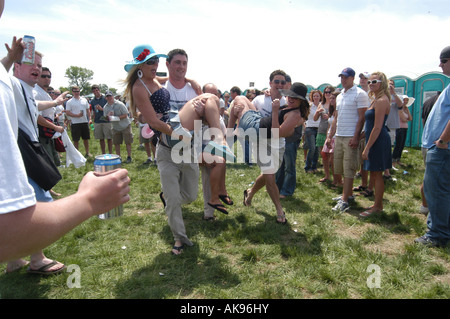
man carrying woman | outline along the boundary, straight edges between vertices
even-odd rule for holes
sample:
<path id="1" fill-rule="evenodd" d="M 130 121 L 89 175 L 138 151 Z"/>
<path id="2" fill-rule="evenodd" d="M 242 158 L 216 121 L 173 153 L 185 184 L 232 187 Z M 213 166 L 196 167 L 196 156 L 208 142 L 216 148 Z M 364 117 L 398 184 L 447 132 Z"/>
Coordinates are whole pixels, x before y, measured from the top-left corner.
<path id="1" fill-rule="evenodd" d="M 156 152 L 158 168 L 160 172 L 161 185 L 163 192 L 159 195 L 163 201 L 169 224 L 174 237 L 175 243 L 172 250 L 173 254 L 177 255 L 181 253 L 184 245 L 192 246 L 193 244 L 187 236 L 182 214 L 181 205 L 191 202 L 197 198 L 199 173 L 198 161 L 191 152 L 187 159 L 179 160 L 174 148 L 180 141 L 190 147 L 195 127 L 195 121 L 206 121 L 210 128 L 217 128 L 213 141 L 216 154 L 221 151 L 234 156 L 228 148 L 220 127 L 219 102 L 218 97 L 212 94 L 203 94 L 191 100 L 179 108 L 170 105 L 171 98 L 169 91 L 157 81 L 156 74 L 159 62 L 159 57 L 168 57 L 163 54 L 157 54 L 150 45 L 138 45 L 133 50 L 133 60 L 125 65 L 128 75 L 125 81 L 126 85 L 125 95 L 128 97 L 133 114 L 137 117 L 136 108 L 141 112 L 141 122 L 146 122 L 155 132 L 159 139 Z M 211 204 L 216 205 L 220 203 L 218 194 L 212 194 Z M 182 65 L 175 70 L 179 70 L 184 66 Z"/>

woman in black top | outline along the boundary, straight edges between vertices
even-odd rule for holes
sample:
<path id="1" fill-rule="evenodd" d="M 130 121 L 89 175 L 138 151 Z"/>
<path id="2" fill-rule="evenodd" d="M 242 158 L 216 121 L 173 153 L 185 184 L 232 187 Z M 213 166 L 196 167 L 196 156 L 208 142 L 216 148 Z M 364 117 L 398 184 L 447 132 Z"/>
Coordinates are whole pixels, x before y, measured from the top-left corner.
<path id="1" fill-rule="evenodd" d="M 277 114 L 277 116 L 262 117 L 250 101 L 245 96 L 239 96 L 235 98 L 234 105 L 230 113 L 228 128 L 233 128 L 238 120 L 239 124 L 235 134 L 239 135 L 244 133 L 250 137 L 257 140 L 258 153 L 257 151 L 258 163 L 262 172 L 251 188 L 244 191 L 244 199 L 243 204 L 250 207 L 252 198 L 264 185 L 275 206 L 277 213 L 277 223 L 287 224 L 287 220 L 280 201 L 278 188 L 276 184 L 275 175 L 283 158 L 284 148 L 284 137 L 289 137 L 294 133 L 294 129 L 302 124 L 308 118 L 309 110 L 309 105 L 306 99 L 307 87 L 301 83 L 294 83 L 290 90 L 281 90 L 282 94 L 288 97 L 288 104 L 280 108 L 280 101 L 276 98 L 272 104 L 272 114 Z M 263 155 L 268 154 L 268 161 Z"/>

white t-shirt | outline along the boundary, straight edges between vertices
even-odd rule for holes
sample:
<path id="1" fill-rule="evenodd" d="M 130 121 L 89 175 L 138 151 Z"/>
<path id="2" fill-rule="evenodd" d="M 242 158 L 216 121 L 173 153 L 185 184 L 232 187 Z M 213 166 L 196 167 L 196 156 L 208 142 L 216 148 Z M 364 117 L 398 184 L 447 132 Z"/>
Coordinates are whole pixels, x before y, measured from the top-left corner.
<path id="1" fill-rule="evenodd" d="M 66 110 L 68 110 L 75 114 L 79 114 L 80 112 L 84 112 L 84 116 L 80 117 L 71 117 L 71 120 L 72 124 L 88 123 L 89 121 L 87 117 L 87 112 L 89 108 L 90 107 L 88 102 L 85 98 L 81 97 L 79 98 L 81 99 L 77 99 L 74 97 L 67 101 L 66 106 Z"/>
<path id="2" fill-rule="evenodd" d="M 47 92 L 42 88 L 38 85 L 35 85 L 34 90 L 34 97 L 35 99 L 37 104 L 39 105 L 39 101 L 51 101 L 53 100 Z M 39 110 L 39 114 L 43 116 L 51 119 L 54 120 L 55 112 L 56 108 L 54 107 L 50 107 L 50 108 L 40 111 Z"/>
<path id="3" fill-rule="evenodd" d="M 305 124 L 307 128 L 308 127 L 313 127 L 318 128 L 320 123 L 320 116 L 319 118 L 316 122 L 314 119 L 314 116 L 317 110 L 318 106 L 317 106 L 313 103 L 311 103 L 310 106 L 310 112 L 308 118 L 308 119 Z"/>
<path id="4" fill-rule="evenodd" d="M 197 97 L 197 94 L 190 84 L 191 83 L 186 83 L 186 84 L 182 89 L 178 89 L 173 86 L 170 82 L 171 81 L 167 81 L 165 84 L 165 88 L 169 91 L 170 95 L 170 104 L 173 105 L 175 104 L 180 108 L 189 101 L 194 98 Z"/>
<path id="5" fill-rule="evenodd" d="M 18 121 L 13 89 L 11 80 L 2 65 L 0 67 L 0 126 L 1 130 L 0 139 L 0 145 L 2 145 L 2 152 L 0 152 L 0 214 L 10 213 L 19 210 L 32 206 L 36 204 L 35 194 L 33 188 L 29 185 L 25 169 L 17 143 Z"/>
<path id="6" fill-rule="evenodd" d="M 336 136 L 345 137 L 353 137 L 355 132 L 356 127 L 359 117 L 358 113 L 358 109 L 363 108 L 369 108 L 369 98 L 367 93 L 363 90 L 355 85 L 351 89 L 345 90 L 338 95 L 336 101 L 338 118 L 337 116 Z"/>
<path id="7" fill-rule="evenodd" d="M 258 95 L 253 99 L 252 103 L 261 114 L 264 117 L 270 116 L 272 113 L 272 98 L 269 96 L 262 95 Z M 286 104 L 286 99 L 283 95 L 280 100 L 280 106 L 282 106 Z"/>
<path id="8" fill-rule="evenodd" d="M 17 115 L 19 126 L 33 141 L 39 141 L 38 136 L 38 130 L 37 123 L 38 111 L 34 97 L 33 88 L 26 83 L 14 77 L 11 77 L 11 82 L 13 89 L 14 94 L 14 98 L 16 105 Z M 24 97 L 22 88 L 22 86 L 24 90 L 26 95 L 26 102 Z"/>

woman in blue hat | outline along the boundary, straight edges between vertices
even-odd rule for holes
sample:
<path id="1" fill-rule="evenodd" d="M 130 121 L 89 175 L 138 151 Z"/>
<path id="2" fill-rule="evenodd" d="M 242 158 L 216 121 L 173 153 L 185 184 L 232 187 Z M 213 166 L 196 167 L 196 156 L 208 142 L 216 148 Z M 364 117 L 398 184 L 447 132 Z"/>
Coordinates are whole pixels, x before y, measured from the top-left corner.
<path id="1" fill-rule="evenodd" d="M 201 125 L 194 125 L 206 121 L 211 129 L 215 129 L 214 140 L 210 144 L 208 150 L 222 156 L 214 156 L 215 160 L 223 162 L 224 154 L 235 157 L 226 144 L 225 138 L 220 127 L 219 100 L 217 96 L 210 94 L 203 94 L 193 99 L 179 108 L 170 105 L 170 93 L 158 81 L 156 76 L 160 57 L 168 57 L 163 54 L 157 54 L 150 45 L 138 45 L 133 50 L 133 60 L 127 63 L 124 68 L 128 73 L 125 83 L 126 84 L 125 95 L 128 99 L 134 116 L 140 116 L 140 123 L 148 123 L 157 136 L 161 147 L 172 148 L 171 156 L 163 160 L 157 156 L 158 168 L 162 165 L 176 166 L 180 162 L 198 163 L 198 159 L 193 159 L 190 152 L 185 152 L 177 159 L 176 155 L 188 145 L 190 150 L 194 129 L 201 129 Z M 191 242 L 187 237 L 182 216 L 180 200 L 164 200 L 169 222 L 175 241 L 172 253 L 177 254 L 181 253 L 184 244 L 191 246 Z M 182 197 L 187 193 L 192 194 L 194 189 L 198 189 L 198 179 L 193 178 L 191 184 L 187 186 L 171 187 L 175 185 L 162 185 L 161 199 L 168 197 L 174 192 L 180 192 Z M 221 204 L 219 194 L 211 193 L 210 205 L 224 213 L 228 213 Z M 187 198 L 180 198 L 183 203 L 190 202 L 193 196 Z M 219 183 L 215 180 L 211 180 L 211 186 Z M 195 154 L 202 155 L 202 148 Z M 216 174 L 211 173 L 211 179 L 215 178 Z M 175 145 L 179 151 L 172 151 Z M 178 144 L 181 140 L 186 144 Z M 183 187 L 187 187 L 190 191 L 186 191 Z M 201 139 L 197 145 L 201 145 Z M 140 114 L 136 113 L 137 108 Z M 160 174 L 164 173 L 160 169 Z"/>

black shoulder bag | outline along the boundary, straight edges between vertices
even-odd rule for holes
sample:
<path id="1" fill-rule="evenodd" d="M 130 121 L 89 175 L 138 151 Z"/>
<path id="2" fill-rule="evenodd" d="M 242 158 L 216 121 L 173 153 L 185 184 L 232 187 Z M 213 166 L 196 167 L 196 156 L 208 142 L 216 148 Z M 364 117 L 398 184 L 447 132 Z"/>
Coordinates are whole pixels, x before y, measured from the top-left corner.
<path id="1" fill-rule="evenodd" d="M 19 128 L 18 141 L 18 145 L 21 152 L 27 175 L 43 189 L 47 191 L 51 189 L 62 179 L 62 177 L 57 168 L 47 152 L 39 142 L 33 141 L 30 138 L 23 130 Z M 31 120 L 34 125 L 24 88 L 22 86 L 24 97 Z"/>

